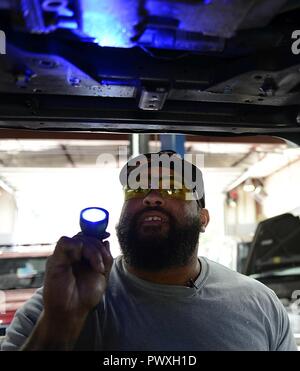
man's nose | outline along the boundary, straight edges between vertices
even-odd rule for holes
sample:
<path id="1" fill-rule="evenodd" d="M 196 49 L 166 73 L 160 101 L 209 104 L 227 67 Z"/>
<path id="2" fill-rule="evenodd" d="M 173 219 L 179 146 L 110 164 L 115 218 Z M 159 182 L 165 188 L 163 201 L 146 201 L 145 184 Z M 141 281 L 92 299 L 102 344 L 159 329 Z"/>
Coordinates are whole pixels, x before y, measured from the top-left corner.
<path id="1" fill-rule="evenodd" d="M 164 205 L 164 200 L 159 190 L 152 190 L 144 197 L 143 202 L 143 204 L 146 206 L 160 206 Z"/>

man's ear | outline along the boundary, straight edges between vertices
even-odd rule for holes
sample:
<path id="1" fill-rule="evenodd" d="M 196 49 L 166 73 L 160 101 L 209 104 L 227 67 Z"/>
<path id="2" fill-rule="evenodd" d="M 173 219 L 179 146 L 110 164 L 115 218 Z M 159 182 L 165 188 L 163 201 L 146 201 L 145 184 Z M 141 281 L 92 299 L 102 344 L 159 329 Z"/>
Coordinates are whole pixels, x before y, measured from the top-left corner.
<path id="1" fill-rule="evenodd" d="M 206 231 L 205 230 L 210 220 L 210 218 L 208 210 L 204 208 L 202 208 L 200 212 L 200 230 L 202 233 Z"/>

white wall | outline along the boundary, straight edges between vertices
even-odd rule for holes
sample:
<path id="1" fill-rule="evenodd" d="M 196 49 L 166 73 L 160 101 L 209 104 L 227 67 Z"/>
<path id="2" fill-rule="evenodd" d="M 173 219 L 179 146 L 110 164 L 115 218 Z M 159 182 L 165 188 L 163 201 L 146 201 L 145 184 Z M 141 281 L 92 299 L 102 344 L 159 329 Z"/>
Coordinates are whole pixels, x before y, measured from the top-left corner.
<path id="1" fill-rule="evenodd" d="M 232 241 L 225 236 L 224 225 L 224 201 L 225 195 L 222 191 L 228 183 L 231 177 L 231 173 L 226 169 L 222 171 L 222 169 L 205 168 L 203 171 L 203 176 L 205 187 L 206 208 L 208 209 L 210 216 L 210 222 L 204 233 L 200 234 L 199 248 L 198 252 L 200 256 L 205 256 L 210 259 L 233 269 L 235 268 L 235 260 L 234 256 L 235 250 L 235 246 L 232 245 Z"/>
<path id="2" fill-rule="evenodd" d="M 292 211 L 300 207 L 300 159 L 283 168 L 278 171 L 270 176 L 265 180 L 265 189 L 268 195 L 264 201 L 263 210 L 266 217 L 267 218 L 278 215 L 283 213 Z"/>
<path id="3" fill-rule="evenodd" d="M 225 218 L 226 234 L 232 236 L 236 237 L 242 240 L 249 240 L 251 237 L 255 229 L 257 223 L 256 216 L 255 201 L 251 193 L 244 192 L 242 185 L 237 189 L 238 197 L 236 206 L 234 207 L 226 205 L 225 208 Z"/>
<path id="4" fill-rule="evenodd" d="M 16 212 L 17 210 L 15 201 L 14 196 L 2 188 L 0 186 L 0 244 L 8 244 L 12 242 L 12 233 L 13 233 L 16 216 Z"/>
<path id="5" fill-rule="evenodd" d="M 97 168 L 90 169 L 86 168 L 82 169 L 71 168 L 67 169 L 48 169 L 34 169 L 19 171 L 18 176 L 28 180 L 28 184 L 23 183 L 23 188 L 18 192 L 17 197 L 18 207 L 19 211 L 16 226 L 14 233 L 14 242 L 19 244 L 30 243 L 55 243 L 62 236 L 66 236 L 70 237 L 76 234 L 80 231 L 79 220 L 80 211 L 84 208 L 92 206 L 102 207 L 108 210 L 110 214 L 109 226 L 107 230 L 111 233 L 110 244 L 111 242 L 111 250 L 114 256 L 119 255 L 119 247 L 115 231 L 115 226 L 118 221 L 123 201 L 123 194 L 119 179 L 119 169 L 111 168 L 97 170 Z"/>

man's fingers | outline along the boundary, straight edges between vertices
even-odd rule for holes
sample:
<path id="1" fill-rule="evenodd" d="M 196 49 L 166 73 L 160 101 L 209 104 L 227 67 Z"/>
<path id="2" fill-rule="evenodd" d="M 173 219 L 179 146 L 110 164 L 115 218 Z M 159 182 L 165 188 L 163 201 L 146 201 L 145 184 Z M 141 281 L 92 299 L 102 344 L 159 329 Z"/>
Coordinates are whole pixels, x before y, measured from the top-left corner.
<path id="1" fill-rule="evenodd" d="M 102 256 L 99 250 L 91 245 L 89 246 L 84 247 L 83 252 L 83 257 L 88 261 L 91 266 L 96 272 L 104 274 L 105 272 L 105 268 Z"/>
<path id="2" fill-rule="evenodd" d="M 53 255 L 55 257 L 56 261 L 61 263 L 64 264 L 72 264 L 81 260 L 82 256 L 83 246 L 83 242 L 79 239 L 67 238 L 69 237 L 64 236 L 59 239 L 55 248 Z"/>
<path id="3" fill-rule="evenodd" d="M 96 249 L 96 250 L 100 256 L 101 260 L 104 265 L 105 273 L 109 274 L 111 267 L 113 263 L 113 258 L 110 252 L 109 243 L 109 241 L 101 241 L 95 238 L 91 237 L 85 237 L 83 241 L 84 241 L 84 246 L 88 246 L 86 247 L 91 250 Z"/>
<path id="4" fill-rule="evenodd" d="M 109 241 L 104 241 L 102 244 L 101 248 L 100 252 L 101 251 L 105 267 L 106 272 L 109 273 L 111 269 L 113 262 L 113 258 L 110 251 L 110 246 Z"/>
<path id="5" fill-rule="evenodd" d="M 65 237 L 61 237 L 57 244 L 53 254 L 54 260 L 50 259 L 56 264 L 69 265 L 82 262 L 83 259 L 88 262 L 92 269 L 98 273 L 107 274 L 109 273 L 113 262 L 113 259 L 110 253 L 108 241 L 101 241 L 98 239 L 84 235 L 80 233 L 71 238 Z"/>
<path id="6" fill-rule="evenodd" d="M 83 256 L 90 261 L 91 266 L 98 272 L 103 273 L 109 273 L 113 260 L 113 259 L 109 251 L 109 241 L 102 241 L 94 237 L 86 236 L 82 234 L 78 234 L 72 238 L 76 239 L 80 239 L 83 243 L 84 248 L 83 251 Z M 107 250 L 108 247 L 108 252 Z M 103 268 L 102 266 L 103 263 Z"/>

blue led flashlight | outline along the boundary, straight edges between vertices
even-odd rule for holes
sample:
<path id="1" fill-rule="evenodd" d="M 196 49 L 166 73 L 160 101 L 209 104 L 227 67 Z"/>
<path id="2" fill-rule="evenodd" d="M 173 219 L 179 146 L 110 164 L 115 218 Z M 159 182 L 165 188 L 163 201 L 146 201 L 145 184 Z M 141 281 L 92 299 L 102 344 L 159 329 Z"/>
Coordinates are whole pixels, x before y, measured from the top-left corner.
<path id="1" fill-rule="evenodd" d="M 82 210 L 80 214 L 80 225 L 82 232 L 86 235 L 102 239 L 106 238 L 110 235 L 106 231 L 108 223 L 109 217 L 109 212 L 103 208 L 93 207 L 89 207 Z"/>

